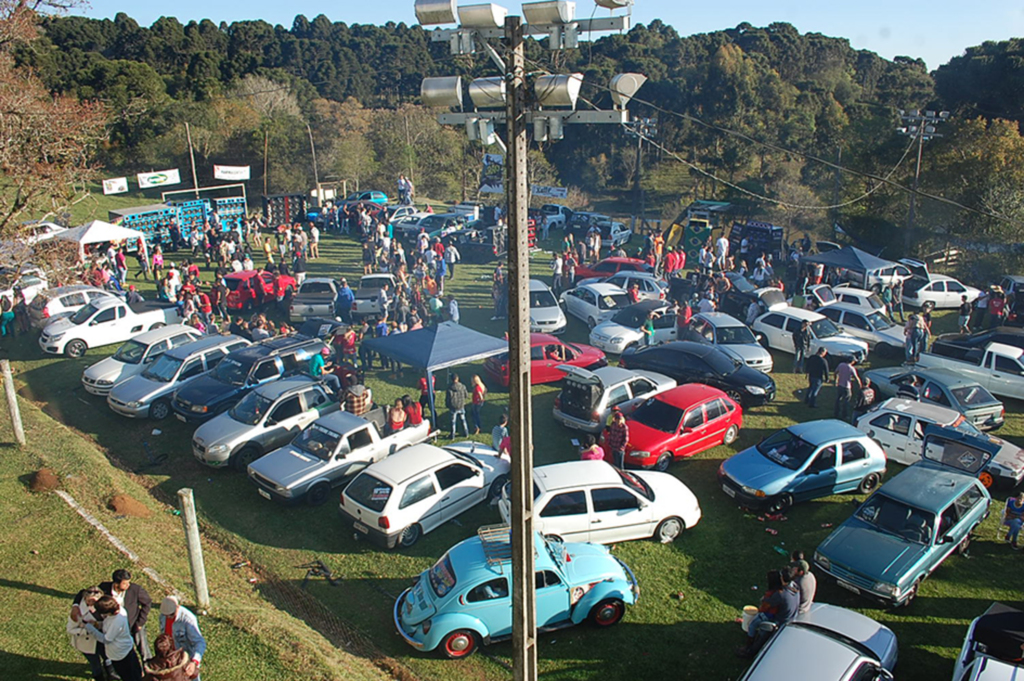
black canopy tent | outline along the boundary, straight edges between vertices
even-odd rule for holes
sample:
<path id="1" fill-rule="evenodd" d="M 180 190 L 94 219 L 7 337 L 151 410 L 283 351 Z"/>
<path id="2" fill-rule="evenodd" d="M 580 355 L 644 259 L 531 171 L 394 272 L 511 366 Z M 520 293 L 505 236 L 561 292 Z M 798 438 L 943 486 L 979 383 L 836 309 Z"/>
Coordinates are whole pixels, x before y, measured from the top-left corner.
<path id="1" fill-rule="evenodd" d="M 403 333 L 366 340 L 366 348 L 398 362 L 425 371 L 428 386 L 433 388 L 434 372 L 477 361 L 508 352 L 508 345 L 505 340 L 493 337 L 452 322 L 444 322 L 437 325 Z M 435 428 L 437 421 L 433 389 L 428 391 L 431 414 L 431 421 Z"/>
<path id="2" fill-rule="evenodd" d="M 876 256 L 852 246 L 845 246 L 840 249 L 808 256 L 802 259 L 803 263 L 821 264 L 827 267 L 856 271 L 862 273 L 866 279 L 867 272 L 896 265 L 893 262 Z"/>

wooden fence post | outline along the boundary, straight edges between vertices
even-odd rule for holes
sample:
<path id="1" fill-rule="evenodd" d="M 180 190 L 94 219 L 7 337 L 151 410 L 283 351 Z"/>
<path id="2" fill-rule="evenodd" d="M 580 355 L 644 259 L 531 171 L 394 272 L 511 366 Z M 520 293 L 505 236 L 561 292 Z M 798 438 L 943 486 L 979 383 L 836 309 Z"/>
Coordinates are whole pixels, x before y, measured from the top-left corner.
<path id="1" fill-rule="evenodd" d="M 26 444 L 26 439 L 17 400 L 17 396 L 10 364 L 9 360 L 5 359 L 0 360 L 0 371 L 2 371 L 4 387 L 12 424 L 15 439 L 18 445 L 23 446 Z"/>
<path id="2" fill-rule="evenodd" d="M 201 610 L 208 609 L 210 605 L 208 588 L 196 514 L 193 490 L 189 488 L 182 488 L 177 492 L 181 508 L 181 515 L 185 531 L 187 547 L 195 589 L 197 607 Z"/>

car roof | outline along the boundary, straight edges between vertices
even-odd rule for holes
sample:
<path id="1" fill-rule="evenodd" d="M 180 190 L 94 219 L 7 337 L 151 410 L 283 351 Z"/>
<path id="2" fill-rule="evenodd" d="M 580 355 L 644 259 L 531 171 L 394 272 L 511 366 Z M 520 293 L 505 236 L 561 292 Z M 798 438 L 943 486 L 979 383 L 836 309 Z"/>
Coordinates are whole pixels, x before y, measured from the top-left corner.
<path id="1" fill-rule="evenodd" d="M 316 340 L 302 335 L 291 335 L 270 338 L 232 352 L 233 359 L 240 360 L 258 360 L 297 348 Z"/>
<path id="2" fill-rule="evenodd" d="M 43 293 L 50 296 L 60 296 L 75 292 L 84 291 L 98 291 L 116 297 L 112 292 L 93 286 L 84 284 L 74 284 L 48 288 Z"/>
<path id="3" fill-rule="evenodd" d="M 993 342 L 987 346 L 986 350 L 991 350 L 1017 358 L 1024 354 L 1024 349 L 1001 343 Z"/>
<path id="4" fill-rule="evenodd" d="M 531 346 L 538 345 L 542 345 L 552 343 L 561 345 L 562 344 L 567 344 L 569 343 L 564 343 L 557 337 L 551 334 L 535 333 L 530 333 Z"/>
<path id="5" fill-rule="evenodd" d="M 912 367 L 898 367 L 900 371 L 891 375 L 896 376 L 905 374 L 914 373 L 921 375 L 928 379 L 934 380 L 948 388 L 952 388 L 962 386 L 972 386 L 979 385 L 977 381 L 946 368 L 929 368 L 918 366 Z"/>
<path id="6" fill-rule="evenodd" d="M 723 312 L 713 311 L 714 312 L 699 313 L 693 316 L 707 320 L 713 327 L 742 326 L 746 326 L 745 324 L 733 316 Z"/>
<path id="7" fill-rule="evenodd" d="M 802 320 L 805 320 L 813 322 L 825 318 L 822 314 L 802 308 L 787 306 L 771 310 L 768 314 L 776 313 Z"/>
<path id="8" fill-rule="evenodd" d="M 708 344 L 691 341 L 673 341 L 652 347 L 658 348 L 675 352 L 684 352 L 702 358 L 722 351 L 716 347 Z"/>
<path id="9" fill-rule="evenodd" d="M 638 278 L 655 280 L 661 282 L 661 278 L 653 272 L 630 270 L 624 270 L 613 274 L 611 278 Z"/>
<path id="10" fill-rule="evenodd" d="M 244 270 L 239 272 L 234 272 L 228 273 L 225 277 L 225 279 L 248 279 L 258 275 L 260 271 L 256 270 Z"/>
<path id="11" fill-rule="evenodd" d="M 665 308 L 670 307 L 670 305 L 667 301 L 661 300 L 651 300 L 649 299 L 634 303 L 622 309 L 629 310 L 633 310 L 647 312 L 654 310 L 655 311 Z"/>
<path id="12" fill-rule="evenodd" d="M 198 353 L 205 352 L 211 349 L 227 345 L 234 342 L 245 340 L 241 337 L 236 335 L 229 334 L 227 335 L 211 335 L 203 336 L 196 340 L 170 349 L 166 354 L 171 357 L 184 360 Z"/>
<path id="13" fill-rule="evenodd" d="M 641 264 L 645 264 L 647 263 L 643 260 L 635 258 L 616 256 L 613 256 L 602 259 L 598 264 L 605 263 L 605 262 L 612 263 L 624 263 Z"/>
<path id="14" fill-rule="evenodd" d="M 103 297 L 96 300 L 90 301 L 91 305 L 98 310 L 120 304 L 124 304 L 124 300 L 115 296 L 110 297 Z"/>
<path id="15" fill-rule="evenodd" d="M 949 468 L 918 463 L 910 466 L 887 482 L 879 489 L 878 493 L 888 497 L 925 510 L 936 512 L 943 510 L 947 505 L 975 482 L 975 477 Z"/>
<path id="16" fill-rule="evenodd" d="M 715 397 L 725 397 L 725 393 L 718 389 L 704 384 L 691 383 L 682 385 L 656 395 L 654 399 L 676 407 L 682 409 L 698 404 Z"/>
<path id="17" fill-rule="evenodd" d="M 303 285 L 310 283 L 327 283 L 329 284 L 334 282 L 334 279 L 330 277 L 306 277 L 303 282 Z"/>
<path id="18" fill-rule="evenodd" d="M 579 288 L 591 290 L 592 291 L 599 295 L 616 294 L 626 293 L 624 289 L 614 284 L 610 284 L 605 282 L 597 282 L 595 283 L 582 285 Z"/>
<path id="19" fill-rule="evenodd" d="M 529 279 L 529 291 L 550 291 L 550 287 L 543 282 L 537 279 Z"/>
<path id="20" fill-rule="evenodd" d="M 272 381 L 256 387 L 255 392 L 264 397 L 270 400 L 275 400 L 286 393 L 301 388 L 308 387 L 316 382 L 311 377 L 305 376 L 296 376 Z"/>
<path id="21" fill-rule="evenodd" d="M 845 643 L 829 636 L 825 633 L 794 622 L 787 625 L 772 638 L 758 658 L 756 666 L 743 677 L 744 681 L 776 681 L 781 678 L 793 681 L 817 681 L 823 679 L 840 679 L 860 657 L 858 652 Z M 797 674 L 798 669 L 806 674 Z"/>
<path id="22" fill-rule="evenodd" d="M 862 307 L 840 302 L 841 303 L 833 303 L 821 309 L 826 310 L 833 310 L 852 313 L 865 317 L 869 314 L 881 311 L 879 310 L 867 310 L 863 307 Z"/>
<path id="23" fill-rule="evenodd" d="M 819 445 L 839 439 L 856 438 L 862 438 L 866 435 L 860 430 L 852 425 L 836 419 L 824 419 L 794 424 L 786 428 L 789 432 L 814 445 Z"/>
<path id="24" fill-rule="evenodd" d="M 429 470 L 447 463 L 458 460 L 451 452 L 436 446 L 426 443 L 420 443 L 401 450 L 369 466 L 365 472 L 390 483 L 398 484 L 420 475 Z"/>
<path id="25" fill-rule="evenodd" d="M 834 293 L 839 294 L 844 293 L 848 293 L 858 297 L 869 297 L 876 294 L 872 291 L 858 288 L 843 286 L 833 288 Z"/>
<path id="26" fill-rule="evenodd" d="M 613 484 L 621 484 L 621 479 L 613 466 L 603 461 L 582 461 L 578 460 L 541 466 L 534 468 L 534 482 L 542 491 L 552 491 L 572 487 L 578 487 Z"/>
<path id="27" fill-rule="evenodd" d="M 929 402 L 922 402 L 910 399 L 893 397 L 886 400 L 878 405 L 871 413 L 884 410 L 907 414 L 922 418 L 941 425 L 948 425 L 963 416 L 958 412 L 949 408 Z"/>
<path id="28" fill-rule="evenodd" d="M 132 337 L 130 341 L 135 341 L 147 345 L 168 338 L 173 335 L 186 331 L 190 331 L 195 334 L 199 334 L 194 328 L 181 324 L 172 324 L 147 331 L 141 334 Z"/>

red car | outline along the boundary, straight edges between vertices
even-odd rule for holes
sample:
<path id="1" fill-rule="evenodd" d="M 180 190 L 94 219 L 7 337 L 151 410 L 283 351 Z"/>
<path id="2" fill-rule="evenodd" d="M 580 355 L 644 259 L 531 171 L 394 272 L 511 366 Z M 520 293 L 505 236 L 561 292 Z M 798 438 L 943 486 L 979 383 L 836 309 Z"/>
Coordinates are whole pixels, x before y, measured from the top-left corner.
<path id="1" fill-rule="evenodd" d="M 703 384 L 690 383 L 680 386 L 655 396 L 636 409 L 627 419 L 629 434 L 625 460 L 627 466 L 665 471 L 674 459 L 689 457 L 721 444 L 731 444 L 736 440 L 742 424 L 742 407 L 720 390 Z"/>
<path id="2" fill-rule="evenodd" d="M 607 278 L 621 271 L 653 272 L 653 268 L 644 261 L 636 258 L 620 257 L 608 257 L 591 266 L 581 265 L 576 268 L 575 275 L 577 280 L 592 278 Z"/>
<path id="3" fill-rule="evenodd" d="M 287 298 L 293 294 L 297 288 L 296 280 L 292 277 L 287 275 L 277 275 L 261 270 L 248 270 L 240 272 L 234 272 L 224 276 L 228 291 L 226 302 L 228 308 L 232 310 L 248 310 L 266 303 Z"/>
<path id="4" fill-rule="evenodd" d="M 565 372 L 558 369 L 558 365 L 565 364 L 588 369 L 600 368 L 607 365 L 606 355 L 600 350 L 591 346 L 564 342 L 553 335 L 534 333 L 531 337 L 531 385 L 555 382 L 565 377 Z M 504 354 L 486 359 L 484 366 L 485 370 L 494 381 L 507 388 L 509 383 L 508 355 Z"/>

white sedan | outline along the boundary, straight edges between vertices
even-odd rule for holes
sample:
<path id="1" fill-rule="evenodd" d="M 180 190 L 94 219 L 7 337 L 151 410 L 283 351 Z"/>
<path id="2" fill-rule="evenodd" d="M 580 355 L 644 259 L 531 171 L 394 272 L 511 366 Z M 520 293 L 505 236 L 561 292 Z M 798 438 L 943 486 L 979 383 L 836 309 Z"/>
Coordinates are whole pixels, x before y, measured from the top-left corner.
<path id="1" fill-rule="evenodd" d="M 954 309 L 959 307 L 962 302 L 962 296 L 966 296 L 969 303 L 980 297 L 981 290 L 963 284 L 955 279 L 944 275 L 930 274 L 930 280 L 926 282 L 916 278 L 904 284 L 903 299 L 904 304 L 913 307 L 924 309 Z"/>
<path id="2" fill-rule="evenodd" d="M 507 481 L 510 467 L 509 461 L 490 447 L 468 441 L 440 447 L 424 443 L 411 446 L 367 467 L 346 487 L 341 497 L 340 511 L 343 518 L 354 530 L 357 538 L 364 537 L 388 548 L 412 546 L 424 534 L 455 518 L 467 510 L 499 494 Z"/>
<path id="3" fill-rule="evenodd" d="M 540 333 L 559 334 L 563 332 L 567 325 L 567 320 L 558 301 L 549 287 L 539 280 L 531 279 L 529 283 L 530 327 L 531 333 Z"/>
<path id="4" fill-rule="evenodd" d="M 588 542 L 606 544 L 622 541 L 651 538 L 664 543 L 672 542 L 685 530 L 697 524 L 702 516 L 696 496 L 677 478 L 667 473 L 620 471 L 604 461 L 573 461 L 537 467 L 534 471 L 535 501 L 535 529 L 544 534 L 557 536 L 568 542 Z M 499 500 L 499 510 L 505 522 L 510 522 L 511 513 L 510 490 L 506 486 Z"/>
<path id="5" fill-rule="evenodd" d="M 10 268 L 0 268 L 0 297 L 6 298 L 13 303 L 14 299 L 14 288 L 20 288 L 26 300 L 26 304 L 30 304 L 37 294 L 49 287 L 46 276 L 42 270 L 32 267 L 23 267 L 19 272 Z"/>
<path id="6" fill-rule="evenodd" d="M 580 286 L 562 293 L 561 300 L 569 314 L 587 323 L 590 329 L 607 320 L 619 310 L 630 304 L 627 292 L 621 288 L 612 284 L 604 283 L 594 283 Z"/>

